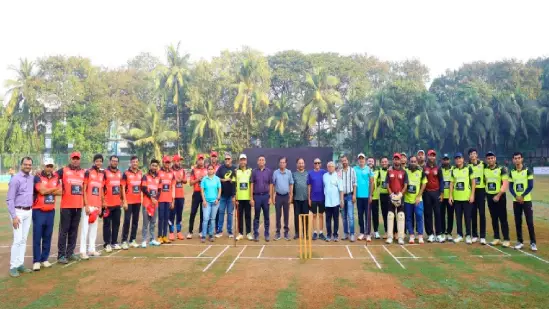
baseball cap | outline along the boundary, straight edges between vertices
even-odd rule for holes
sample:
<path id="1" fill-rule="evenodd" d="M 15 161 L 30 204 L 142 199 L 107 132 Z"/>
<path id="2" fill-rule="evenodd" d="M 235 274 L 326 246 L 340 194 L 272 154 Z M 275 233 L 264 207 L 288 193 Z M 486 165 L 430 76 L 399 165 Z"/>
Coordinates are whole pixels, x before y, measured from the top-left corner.
<path id="1" fill-rule="evenodd" d="M 167 156 L 167 155 L 163 157 L 162 162 L 164 163 L 168 162 L 167 163 L 171 162 L 171 160 L 170 156 Z"/>
<path id="2" fill-rule="evenodd" d="M 198 154 L 197 156 L 197 160 L 202 159 L 204 159 L 204 155 L 202 154 Z"/>
<path id="3" fill-rule="evenodd" d="M 442 157 L 442 159 L 449 159 L 450 158 L 448 153 L 444 153 Z"/>
<path id="4" fill-rule="evenodd" d="M 487 151 L 486 153 L 486 157 L 495 156 L 495 153 L 492 151 Z"/>
<path id="5" fill-rule="evenodd" d="M 246 154 L 240 154 L 239 159 L 247 159 L 247 158 Z"/>
<path id="6" fill-rule="evenodd" d="M 393 158 L 396 158 L 401 159 L 401 154 L 397 153 L 394 153 Z"/>
<path id="7" fill-rule="evenodd" d="M 50 165 L 54 165 L 54 161 L 53 158 L 45 158 L 44 161 L 44 165 L 46 166 Z"/>
<path id="8" fill-rule="evenodd" d="M 231 153 L 227 152 L 225 152 L 224 157 L 227 158 L 232 158 Z"/>
<path id="9" fill-rule="evenodd" d="M 431 151 L 430 149 L 427 153 L 428 156 L 433 155 L 437 156 L 436 155 L 436 151 L 435 151 L 431 149 Z"/>
<path id="10" fill-rule="evenodd" d="M 425 151 L 423 150 L 419 150 L 418 149 L 417 154 L 421 153 L 425 154 Z"/>
<path id="11" fill-rule="evenodd" d="M 360 153 L 357 158 L 362 158 L 360 157 L 366 158 L 365 154 L 364 153 Z"/>
<path id="12" fill-rule="evenodd" d="M 218 153 L 214 151 L 213 150 L 210 154 L 211 157 L 218 157 Z"/>
<path id="13" fill-rule="evenodd" d="M 456 154 L 455 152 L 454 158 L 458 158 L 461 157 L 462 159 L 463 155 L 461 152 L 457 152 Z"/>
<path id="14" fill-rule="evenodd" d="M 401 152 L 400 155 L 401 156 L 403 156 L 408 157 L 406 153 L 405 152 Z"/>
<path id="15" fill-rule="evenodd" d="M 76 157 L 81 158 L 81 156 L 80 152 L 76 151 L 74 152 L 72 152 L 70 156 L 71 159 Z"/>
<path id="16" fill-rule="evenodd" d="M 177 154 L 173 156 L 172 160 L 175 161 L 180 161 L 182 159 L 180 155 Z"/>

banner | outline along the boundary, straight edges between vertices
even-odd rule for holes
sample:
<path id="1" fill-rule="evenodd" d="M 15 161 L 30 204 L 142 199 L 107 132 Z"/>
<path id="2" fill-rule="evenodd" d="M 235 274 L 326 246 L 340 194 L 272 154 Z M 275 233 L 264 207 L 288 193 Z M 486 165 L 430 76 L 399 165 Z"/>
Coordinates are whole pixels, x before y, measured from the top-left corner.
<path id="1" fill-rule="evenodd" d="M 319 158 L 322 162 L 322 168 L 327 170 L 326 164 L 333 159 L 333 149 L 330 147 L 305 147 L 301 148 L 247 148 L 242 152 L 247 155 L 248 162 L 248 166 L 252 168 L 257 167 L 257 159 L 260 155 L 264 155 L 266 158 L 266 164 L 272 171 L 278 169 L 278 164 L 279 158 L 283 156 L 287 158 L 287 168 L 292 171 L 296 171 L 296 162 L 298 158 L 303 158 L 305 161 L 305 170 L 313 170 L 313 163 L 315 158 Z M 238 156 L 234 156 L 234 163 L 238 166 Z"/>
<path id="2" fill-rule="evenodd" d="M 549 175 L 549 167 L 542 166 L 544 167 L 534 167 L 533 169 L 534 175 Z"/>

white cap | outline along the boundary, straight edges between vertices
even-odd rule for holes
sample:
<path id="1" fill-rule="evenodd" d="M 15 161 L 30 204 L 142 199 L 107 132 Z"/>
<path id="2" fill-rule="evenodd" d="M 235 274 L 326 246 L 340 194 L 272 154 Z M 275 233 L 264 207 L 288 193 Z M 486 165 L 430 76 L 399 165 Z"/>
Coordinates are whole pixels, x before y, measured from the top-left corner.
<path id="1" fill-rule="evenodd" d="M 44 164 L 45 166 L 50 165 L 54 165 L 54 161 L 53 158 L 45 158 L 44 160 Z"/>
<path id="2" fill-rule="evenodd" d="M 365 154 L 364 153 L 360 153 L 357 158 L 363 157 L 366 158 Z"/>
<path id="3" fill-rule="evenodd" d="M 246 154 L 240 154 L 239 159 L 247 159 L 247 158 Z"/>

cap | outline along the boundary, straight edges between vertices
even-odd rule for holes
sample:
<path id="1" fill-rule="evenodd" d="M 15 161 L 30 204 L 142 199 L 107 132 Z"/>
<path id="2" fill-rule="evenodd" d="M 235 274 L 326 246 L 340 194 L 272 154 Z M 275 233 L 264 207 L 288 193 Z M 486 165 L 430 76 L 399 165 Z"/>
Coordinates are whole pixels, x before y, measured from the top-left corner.
<path id="1" fill-rule="evenodd" d="M 400 155 L 401 156 L 403 156 L 408 157 L 406 153 L 405 152 L 401 152 Z"/>
<path id="2" fill-rule="evenodd" d="M 54 165 L 54 161 L 53 158 L 45 158 L 44 161 L 44 165 L 46 166 L 50 165 Z"/>
<path id="3" fill-rule="evenodd" d="M 428 156 L 433 155 L 437 156 L 436 155 L 436 151 L 435 151 L 431 149 L 431 151 L 430 149 L 427 153 Z"/>
<path id="4" fill-rule="evenodd" d="M 397 153 L 396 152 L 393 156 L 393 160 L 395 158 L 401 159 L 401 154 Z"/>
<path id="5" fill-rule="evenodd" d="M 462 159 L 463 155 L 461 152 L 457 152 L 456 154 L 455 152 L 454 158 L 458 158 L 461 157 Z"/>
<path id="6" fill-rule="evenodd" d="M 495 156 L 495 153 L 492 151 L 487 151 L 486 153 L 486 157 Z"/>
<path id="7" fill-rule="evenodd" d="M 364 153 L 360 153 L 357 158 L 362 158 L 360 157 L 366 158 L 365 154 Z"/>
<path id="8" fill-rule="evenodd" d="M 167 156 L 167 155 L 163 157 L 162 161 L 163 163 L 167 163 L 171 162 L 171 160 L 170 156 Z"/>
<path id="9" fill-rule="evenodd" d="M 156 208 L 154 205 L 150 204 L 146 206 L 146 210 L 148 215 L 152 217 L 153 217 L 155 212 Z"/>
<path id="10" fill-rule="evenodd" d="M 71 159 L 76 157 L 81 158 L 81 156 L 80 152 L 76 151 L 74 152 L 72 152 L 70 156 Z"/>
<path id="11" fill-rule="evenodd" d="M 227 152 L 225 152 L 224 155 L 225 158 L 232 158 L 231 153 Z"/>
<path id="12" fill-rule="evenodd" d="M 450 158 L 448 153 L 444 153 L 442 157 L 442 159 L 449 159 Z"/>
<path id="13" fill-rule="evenodd" d="M 419 150 L 418 149 L 417 154 L 421 153 L 425 154 L 425 151 L 423 150 Z"/>
<path id="14" fill-rule="evenodd" d="M 204 155 L 202 154 L 198 154 L 197 156 L 197 160 L 204 159 Z"/>
<path id="15" fill-rule="evenodd" d="M 214 151 L 213 150 L 210 154 L 211 157 L 218 157 L 218 153 Z"/>
<path id="16" fill-rule="evenodd" d="M 247 159 L 247 158 L 246 154 L 240 154 L 239 159 Z"/>
<path id="17" fill-rule="evenodd" d="M 182 159 L 180 155 L 177 154 L 173 156 L 172 160 L 175 161 L 180 161 Z"/>

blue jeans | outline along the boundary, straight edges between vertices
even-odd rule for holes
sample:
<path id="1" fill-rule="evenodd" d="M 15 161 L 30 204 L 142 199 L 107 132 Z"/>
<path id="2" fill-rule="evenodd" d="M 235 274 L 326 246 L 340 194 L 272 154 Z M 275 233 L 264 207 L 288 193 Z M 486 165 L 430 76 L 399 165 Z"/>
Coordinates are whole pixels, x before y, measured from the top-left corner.
<path id="1" fill-rule="evenodd" d="M 222 233 L 223 229 L 225 214 L 227 211 L 227 231 L 229 235 L 233 235 L 233 212 L 234 208 L 232 202 L 232 197 L 221 197 L 219 204 L 219 210 L 217 216 L 217 233 Z"/>
<path id="2" fill-rule="evenodd" d="M 219 204 L 216 205 L 215 202 L 206 202 L 206 207 L 203 207 L 203 220 L 202 225 L 203 237 L 205 237 L 207 230 L 207 234 L 211 237 L 213 236 L 216 219 L 217 214 L 219 206 Z"/>
<path id="3" fill-rule="evenodd" d="M 343 226 L 344 234 L 347 235 L 349 234 L 354 235 L 355 231 L 354 218 L 354 205 L 352 201 L 352 194 L 349 194 L 344 196 L 344 207 L 341 208 L 341 213 L 343 222 Z"/>
<path id="4" fill-rule="evenodd" d="M 47 212 L 37 209 L 32 209 L 33 233 L 33 263 L 44 262 L 48 260 L 50 252 L 52 236 L 54 224 L 55 210 Z"/>
<path id="5" fill-rule="evenodd" d="M 408 203 L 404 203 L 406 220 L 406 225 L 407 231 L 409 235 L 414 235 L 414 230 L 413 219 L 412 215 L 415 214 L 415 220 L 417 232 L 419 235 L 423 235 L 423 230 L 424 226 L 423 219 L 423 213 L 424 209 L 423 202 L 422 200 L 418 205 Z"/>

